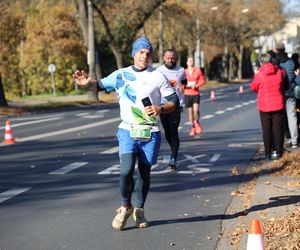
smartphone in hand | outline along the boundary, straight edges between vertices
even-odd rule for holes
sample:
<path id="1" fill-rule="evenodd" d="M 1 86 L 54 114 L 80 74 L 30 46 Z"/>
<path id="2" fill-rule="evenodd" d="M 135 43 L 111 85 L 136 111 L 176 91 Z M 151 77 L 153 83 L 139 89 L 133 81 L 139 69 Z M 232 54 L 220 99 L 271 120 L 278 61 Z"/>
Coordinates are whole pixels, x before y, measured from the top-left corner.
<path id="1" fill-rule="evenodd" d="M 152 105 L 151 101 L 149 97 L 146 97 L 142 99 L 142 104 L 143 102 L 144 107 L 151 106 Z"/>

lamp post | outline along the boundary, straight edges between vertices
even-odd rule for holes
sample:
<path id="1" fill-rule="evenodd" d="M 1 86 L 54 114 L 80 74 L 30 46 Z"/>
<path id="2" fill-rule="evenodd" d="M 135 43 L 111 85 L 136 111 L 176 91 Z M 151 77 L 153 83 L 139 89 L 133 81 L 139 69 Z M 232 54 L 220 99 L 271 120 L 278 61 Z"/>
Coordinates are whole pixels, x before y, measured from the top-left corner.
<path id="1" fill-rule="evenodd" d="M 244 48 L 243 44 L 240 44 L 239 49 L 240 54 L 239 52 L 238 70 L 238 79 L 241 80 L 242 78 L 242 68 L 243 56 Z M 249 10 L 248 8 L 247 8 L 245 8 L 241 10 L 241 13 L 244 14 L 250 11 Z"/>
<path id="2" fill-rule="evenodd" d="M 195 57 L 195 66 L 199 68 L 201 67 L 201 58 L 200 41 L 200 20 L 198 16 L 197 15 L 196 24 L 196 49 L 194 57 Z"/>
<path id="3" fill-rule="evenodd" d="M 200 37 L 200 20 L 199 16 L 197 16 L 196 21 L 196 48 L 194 56 L 195 66 L 199 68 L 205 67 L 204 66 L 204 57 L 202 53 L 201 54 Z M 218 10 L 218 6 L 214 6 L 210 8 L 211 11 L 215 11 Z M 199 0 L 197 0 L 197 4 L 196 9 L 197 11 L 199 8 Z"/>
<path id="4" fill-rule="evenodd" d="M 164 31 L 163 18 L 163 4 L 161 0 L 161 4 L 159 8 L 159 32 L 160 30 L 159 35 L 159 64 L 162 64 L 163 62 L 163 50 L 164 52 L 163 45 L 163 35 Z"/>
<path id="5" fill-rule="evenodd" d="M 53 64 L 49 64 L 48 66 L 48 70 L 51 74 L 51 81 L 52 85 L 53 95 L 56 96 L 56 92 L 55 83 L 54 73 L 56 70 L 56 66 Z"/>

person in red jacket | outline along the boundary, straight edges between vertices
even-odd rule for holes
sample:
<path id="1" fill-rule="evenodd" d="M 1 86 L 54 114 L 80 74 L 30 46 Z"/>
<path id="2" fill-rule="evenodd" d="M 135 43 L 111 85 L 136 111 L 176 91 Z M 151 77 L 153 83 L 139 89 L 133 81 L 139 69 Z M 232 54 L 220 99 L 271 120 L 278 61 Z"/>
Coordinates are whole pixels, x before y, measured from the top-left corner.
<path id="1" fill-rule="evenodd" d="M 187 81 L 187 83 L 184 87 L 184 96 L 185 105 L 188 110 L 188 115 L 189 121 L 192 127 L 189 134 L 193 137 L 196 133 L 199 134 L 202 132 L 202 128 L 199 121 L 200 117 L 200 95 L 199 88 L 204 85 L 206 81 L 204 76 L 199 68 L 194 67 L 194 61 L 193 57 L 188 57 L 187 62 L 187 67 L 185 70 L 186 77 Z"/>
<path id="2" fill-rule="evenodd" d="M 265 150 L 265 154 L 267 159 L 271 159 L 272 147 L 272 136 L 274 136 L 274 145 L 277 156 L 275 159 L 277 159 L 281 157 L 283 153 L 283 129 L 285 101 L 284 100 L 284 85 L 285 85 L 283 72 L 278 66 L 273 64 L 270 61 L 271 57 L 268 53 L 259 55 L 259 60 L 261 64 L 261 68 L 259 70 L 255 75 L 250 87 L 253 92 L 257 92 L 257 106 L 260 116 L 263 134 L 263 138 Z"/>

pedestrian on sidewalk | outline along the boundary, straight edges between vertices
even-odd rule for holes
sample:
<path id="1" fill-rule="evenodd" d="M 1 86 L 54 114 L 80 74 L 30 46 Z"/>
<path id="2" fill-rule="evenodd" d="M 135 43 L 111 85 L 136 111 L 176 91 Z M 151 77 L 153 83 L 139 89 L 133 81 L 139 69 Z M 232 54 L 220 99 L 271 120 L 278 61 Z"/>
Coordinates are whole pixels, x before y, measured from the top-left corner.
<path id="1" fill-rule="evenodd" d="M 295 76 L 295 82 L 296 84 L 295 89 L 296 107 L 297 120 L 298 134 L 298 144 L 300 141 L 300 136 L 299 138 L 300 132 L 300 57 L 298 53 L 293 53 L 292 56 L 292 58 L 295 64 L 295 72 L 294 70 Z"/>
<path id="2" fill-rule="evenodd" d="M 202 131 L 202 127 L 199 120 L 200 120 L 200 92 L 199 88 L 203 86 L 204 85 L 206 81 L 201 69 L 195 67 L 194 64 L 194 58 L 192 57 L 188 57 L 187 62 L 187 67 L 185 70 L 186 77 L 187 79 L 187 83 L 185 86 L 184 92 L 185 98 L 184 96 L 185 106 L 188 111 L 188 119 L 191 125 L 191 129 L 189 134 L 190 136 L 194 136 L 196 134 L 200 134 Z"/>
<path id="3" fill-rule="evenodd" d="M 112 222 L 112 226 L 117 229 L 124 228 L 129 217 L 133 214 L 133 218 L 137 227 L 141 228 L 148 227 L 149 224 L 145 217 L 144 208 L 150 185 L 150 174 L 151 166 L 156 163 L 159 151 L 161 139 L 161 134 L 159 130 L 159 115 L 163 113 L 168 113 L 173 111 L 179 103 L 176 93 L 163 74 L 157 71 L 150 66 L 152 52 L 153 48 L 149 40 L 144 37 L 140 37 L 134 42 L 132 48 L 133 65 L 128 67 L 117 70 L 106 77 L 98 80 L 93 80 L 87 77 L 84 73 L 79 71 L 75 72 L 74 76 L 78 85 L 84 87 L 91 89 L 104 90 L 108 91 L 115 90 L 119 98 L 120 114 L 122 121 L 118 127 L 117 135 L 119 143 L 120 173 L 120 188 L 122 199 L 121 207 L 116 210 L 117 213 Z M 136 159 L 138 159 L 138 165 L 136 181 L 134 180 L 134 176 Z M 134 190 L 136 191 L 135 204 L 135 209 L 131 201 Z M 166 98 L 167 102 L 161 106 L 161 102 L 162 97 Z"/>
<path id="4" fill-rule="evenodd" d="M 294 89 L 296 85 L 295 80 L 295 75 L 294 71 L 295 69 L 295 65 L 293 59 L 289 58 L 286 52 L 285 51 L 285 45 L 281 42 L 280 42 L 276 45 L 277 55 L 276 53 L 276 58 L 279 62 L 280 66 L 286 70 L 289 81 L 289 89 L 285 91 L 285 107 L 288 124 L 287 123 L 291 139 L 290 144 L 291 148 L 294 149 L 298 148 L 298 131 L 297 124 L 296 103 L 296 99 L 294 93 Z M 287 127 L 286 124 L 285 127 Z"/>
<path id="5" fill-rule="evenodd" d="M 164 54 L 164 64 L 158 67 L 157 70 L 164 74 L 174 88 L 179 99 L 179 103 L 180 103 L 179 107 L 172 112 L 165 114 L 161 114 L 160 117 L 165 133 L 165 137 L 169 145 L 170 145 L 171 151 L 169 162 L 170 167 L 175 170 L 177 166 L 177 158 L 180 145 L 180 141 L 178 132 L 178 128 L 180 123 L 181 117 L 181 113 L 183 109 L 183 105 L 184 93 L 183 95 L 184 87 L 182 86 L 186 85 L 186 80 L 184 68 L 178 65 L 177 64 L 177 52 L 173 49 L 167 49 Z M 168 101 L 163 97 L 162 102 L 163 104 Z"/>
<path id="6" fill-rule="evenodd" d="M 281 157 L 283 153 L 283 133 L 284 111 L 285 104 L 283 91 L 284 85 L 284 77 L 281 69 L 277 66 L 271 63 L 271 58 L 270 54 L 267 53 L 259 55 L 259 59 L 261 66 L 257 73 L 255 75 L 250 87 L 252 91 L 257 93 L 257 106 L 260 116 L 263 134 L 263 139 L 266 159 L 271 160 L 272 146 L 272 135 L 274 138 L 274 144 L 277 157 L 275 158 L 277 159 Z"/>

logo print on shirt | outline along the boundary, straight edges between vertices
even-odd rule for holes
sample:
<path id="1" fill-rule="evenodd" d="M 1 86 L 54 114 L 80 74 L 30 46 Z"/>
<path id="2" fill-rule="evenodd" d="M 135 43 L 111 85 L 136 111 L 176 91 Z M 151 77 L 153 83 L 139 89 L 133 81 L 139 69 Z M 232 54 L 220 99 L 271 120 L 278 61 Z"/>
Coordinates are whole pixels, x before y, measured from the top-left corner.
<path id="1" fill-rule="evenodd" d="M 136 101 L 136 92 L 129 84 L 124 81 L 121 73 L 119 73 L 118 75 L 117 73 L 116 88 L 119 89 L 125 86 L 124 90 L 119 92 L 122 92 L 120 93 L 122 97 L 122 98 L 126 98 L 130 100 L 131 102 L 135 103 Z M 124 76 L 126 80 L 132 81 L 136 80 L 135 76 L 127 72 L 124 72 Z"/>

